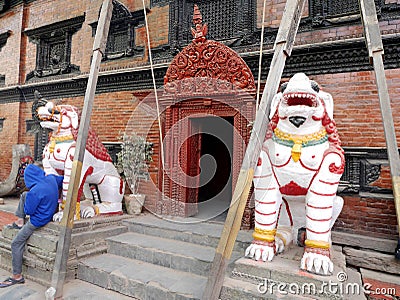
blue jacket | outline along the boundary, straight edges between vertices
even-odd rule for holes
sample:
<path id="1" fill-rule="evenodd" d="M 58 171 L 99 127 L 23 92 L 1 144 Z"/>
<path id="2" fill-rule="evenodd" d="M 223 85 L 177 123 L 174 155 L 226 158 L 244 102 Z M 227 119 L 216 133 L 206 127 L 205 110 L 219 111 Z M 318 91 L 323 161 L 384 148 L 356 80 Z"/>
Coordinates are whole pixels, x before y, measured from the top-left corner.
<path id="1" fill-rule="evenodd" d="M 31 164 L 26 167 L 24 174 L 24 178 L 25 184 L 29 190 L 26 196 L 26 200 L 24 208 L 25 214 L 29 215 L 31 223 L 37 227 L 45 226 L 52 218 L 58 205 L 59 190 L 62 186 L 63 176 L 49 175 L 46 176 L 44 171 L 36 165 Z"/>

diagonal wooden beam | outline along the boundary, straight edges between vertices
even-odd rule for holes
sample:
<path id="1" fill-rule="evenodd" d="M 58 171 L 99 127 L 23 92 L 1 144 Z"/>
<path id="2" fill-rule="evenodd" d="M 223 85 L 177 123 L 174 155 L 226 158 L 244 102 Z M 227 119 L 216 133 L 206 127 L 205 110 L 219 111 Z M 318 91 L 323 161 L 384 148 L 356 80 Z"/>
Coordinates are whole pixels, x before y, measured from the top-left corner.
<path id="1" fill-rule="evenodd" d="M 361 14 L 363 22 L 366 42 L 368 48 L 371 65 L 373 64 L 382 118 L 387 149 L 394 196 L 394 200 L 396 209 L 397 221 L 398 226 L 400 226 L 400 160 L 395 131 L 390 101 L 385 74 L 383 60 L 384 50 L 379 27 L 374 0 L 359 0 Z M 395 254 L 396 259 L 400 259 L 400 230 L 399 235 L 398 243 Z"/>
<path id="2" fill-rule="evenodd" d="M 113 7 L 112 0 L 104 0 L 102 6 L 93 47 L 93 55 L 87 87 L 84 100 L 84 104 L 79 128 L 72 169 L 63 218 L 61 224 L 55 262 L 52 275 L 52 287 L 56 289 L 55 298 L 62 297 L 64 283 L 67 271 L 67 263 L 71 241 L 71 236 L 73 225 L 78 193 L 85 150 L 92 110 L 98 77 L 100 64 L 105 50 L 112 13 Z"/>
<path id="3" fill-rule="evenodd" d="M 271 62 L 270 69 L 259 108 L 256 113 L 256 117 L 249 142 L 245 154 L 226 220 L 224 226 L 220 240 L 216 250 L 215 255 L 208 278 L 207 284 L 202 299 L 205 300 L 211 300 L 218 299 L 222 288 L 225 275 L 225 271 L 233 250 L 234 245 L 241 223 L 242 218 L 246 203 L 252 183 L 254 170 L 259 156 L 268 126 L 270 105 L 278 89 L 285 64 L 286 58 L 290 56 L 294 41 L 298 28 L 304 6 L 305 0 L 288 0 L 286 4 L 274 46 L 274 54 Z"/>

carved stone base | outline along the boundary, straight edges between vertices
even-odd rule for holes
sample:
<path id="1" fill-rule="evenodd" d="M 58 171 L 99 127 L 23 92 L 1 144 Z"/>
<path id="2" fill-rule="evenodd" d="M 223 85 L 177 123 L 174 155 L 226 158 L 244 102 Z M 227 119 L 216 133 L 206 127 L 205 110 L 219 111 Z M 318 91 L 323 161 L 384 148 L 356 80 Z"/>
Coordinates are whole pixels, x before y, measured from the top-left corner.
<path id="1" fill-rule="evenodd" d="M 300 270 L 300 261 L 304 248 L 292 245 L 282 253 L 275 256 L 272 262 L 267 262 L 257 261 L 247 258 L 241 258 L 234 263 L 233 269 L 225 279 L 223 288 L 220 296 L 221 300 L 234 299 L 277 299 L 281 298 L 296 299 L 364 299 L 360 274 L 353 269 L 346 267 L 345 258 L 341 247 L 334 246 L 332 250 L 332 259 L 334 263 L 334 273 L 330 276 L 322 276 L 313 274 Z M 357 290 L 353 290 L 354 285 L 360 287 L 360 294 Z"/>

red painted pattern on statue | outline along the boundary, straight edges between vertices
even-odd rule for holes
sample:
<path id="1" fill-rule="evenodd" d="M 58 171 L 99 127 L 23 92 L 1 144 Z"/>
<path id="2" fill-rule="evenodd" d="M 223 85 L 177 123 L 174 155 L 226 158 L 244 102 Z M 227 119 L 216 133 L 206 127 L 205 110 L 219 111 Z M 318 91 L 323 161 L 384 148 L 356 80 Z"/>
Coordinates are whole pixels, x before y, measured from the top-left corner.
<path id="1" fill-rule="evenodd" d="M 88 138 L 87 139 L 86 146 L 86 150 L 87 150 L 95 157 L 100 160 L 112 162 L 112 160 L 105 147 L 100 141 L 100 140 L 97 135 L 92 128 L 89 128 Z M 77 139 L 78 131 L 78 129 L 73 129 L 72 127 L 72 134 L 75 140 Z"/>
<path id="2" fill-rule="evenodd" d="M 84 184 L 86 181 L 87 176 L 88 176 L 92 174 L 94 169 L 91 165 L 86 171 L 81 182 L 78 192 L 77 200 L 79 203 L 83 192 L 83 188 Z"/>
<path id="3" fill-rule="evenodd" d="M 293 181 L 289 182 L 291 183 L 285 185 L 285 186 L 280 187 L 280 189 L 279 189 L 282 194 L 287 195 L 295 196 L 306 195 L 308 190 L 309 189 L 300 186 L 296 183 Z"/>
<path id="4" fill-rule="evenodd" d="M 325 249 L 310 247 L 305 247 L 305 252 L 318 254 L 323 255 L 328 257 L 332 256 L 330 254 L 330 249 Z"/>

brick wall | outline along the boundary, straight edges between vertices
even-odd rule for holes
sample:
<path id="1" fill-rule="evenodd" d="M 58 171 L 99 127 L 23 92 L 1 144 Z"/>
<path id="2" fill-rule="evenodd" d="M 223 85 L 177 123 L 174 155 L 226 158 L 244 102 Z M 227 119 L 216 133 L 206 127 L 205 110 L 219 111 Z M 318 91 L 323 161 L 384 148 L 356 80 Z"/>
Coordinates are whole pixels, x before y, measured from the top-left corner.
<path id="1" fill-rule="evenodd" d="M 323 90 L 332 94 L 334 101 L 334 116 L 343 146 L 348 147 L 386 147 L 378 96 L 373 72 L 349 72 L 351 73 L 334 74 L 315 76 L 310 77 L 317 81 Z M 387 81 L 389 93 L 391 99 L 393 116 L 395 128 L 400 128 L 400 99 L 397 94 L 400 89 L 400 83 L 398 70 L 386 70 Z M 400 144 L 400 131 L 397 129 L 397 140 Z"/>
<path id="2" fill-rule="evenodd" d="M 383 197 L 378 199 L 366 197 L 358 197 L 344 196 L 344 207 L 339 217 L 334 226 L 334 230 L 342 231 L 351 233 L 355 233 L 363 235 L 393 239 L 397 238 L 397 222 L 394 202 L 392 198 L 387 198 Z"/>
<path id="3" fill-rule="evenodd" d="M 0 118 L 5 118 L 3 125 L 3 128 L 0 132 L 0 167 L 0 181 L 4 181 L 8 176 L 10 172 L 11 168 L 12 149 L 12 145 L 18 144 L 18 132 L 19 130 L 18 125 L 20 121 L 19 113 L 20 111 L 20 103 L 10 103 L 8 104 L 0 104 Z"/>
<path id="4" fill-rule="evenodd" d="M 12 9 L 2 16 L 0 20 L 0 34 L 4 33 L 10 30 L 12 34 L 9 36 L 5 45 L 0 51 L 0 75 L 6 75 L 5 80 L 5 85 L 14 85 L 18 84 L 19 74 L 20 52 L 19 52 L 21 40 L 22 10 L 23 12 L 22 6 L 20 6 Z"/>

